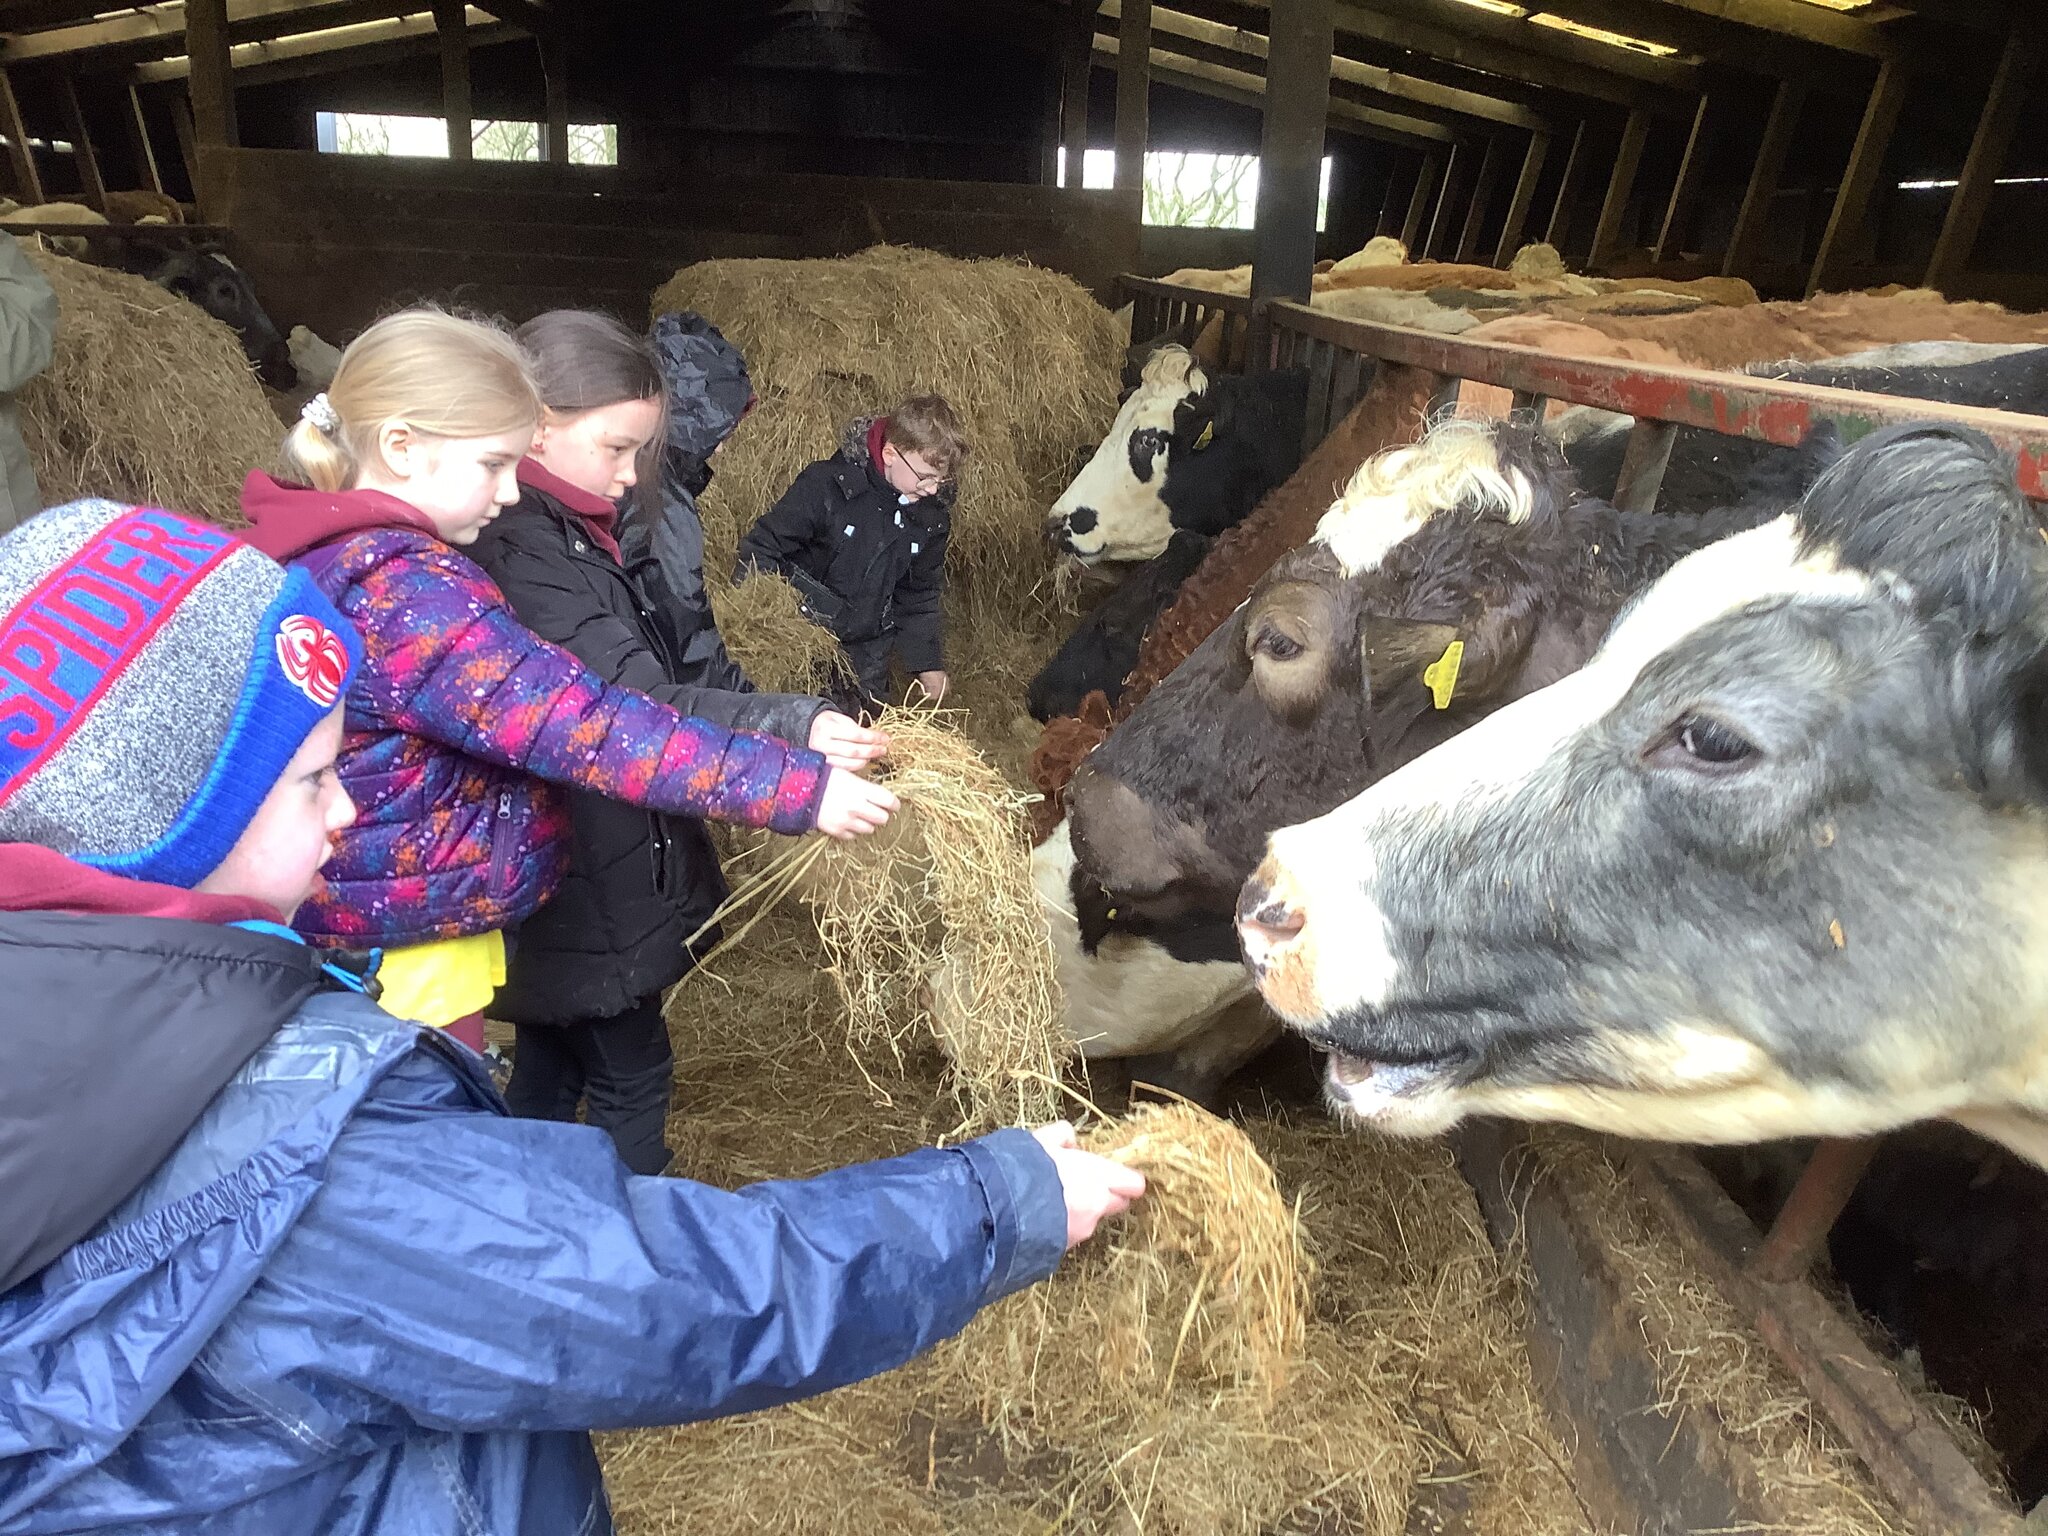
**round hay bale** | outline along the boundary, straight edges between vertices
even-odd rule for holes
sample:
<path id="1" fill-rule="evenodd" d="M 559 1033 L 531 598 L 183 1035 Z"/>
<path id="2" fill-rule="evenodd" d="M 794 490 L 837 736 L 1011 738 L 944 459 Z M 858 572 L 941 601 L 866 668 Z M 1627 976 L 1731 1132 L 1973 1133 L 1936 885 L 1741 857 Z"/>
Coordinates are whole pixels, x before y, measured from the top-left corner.
<path id="1" fill-rule="evenodd" d="M 239 489 L 249 469 L 274 466 L 282 434 L 232 330 L 185 300 L 138 276 L 100 268 L 31 247 L 30 256 L 58 295 L 59 321 L 52 364 L 18 393 L 23 432 L 46 505 L 90 494 L 161 506 L 240 527 Z"/>
<path id="2" fill-rule="evenodd" d="M 1537 242 L 1522 246 L 1517 252 L 1509 267 L 1510 274 L 1519 280 L 1555 279 L 1566 275 L 1567 269 L 1562 257 L 1556 247 L 1546 242 Z"/>
<path id="3" fill-rule="evenodd" d="M 716 323 L 745 354 L 761 402 L 719 457 L 717 476 L 702 501 L 708 570 L 727 572 L 739 538 L 808 463 L 832 453 L 848 420 L 920 393 L 939 393 L 959 412 L 973 450 L 962 474 L 948 555 L 949 616 L 1003 625 L 1046 614 L 1053 553 L 1043 533 L 1043 513 L 1066 483 L 1077 448 L 1097 442 L 1115 415 L 1125 343 L 1111 314 L 1069 278 L 1018 261 L 957 259 L 917 249 L 879 246 L 852 257 L 825 260 L 715 259 L 684 268 L 653 295 L 653 313 L 694 310 Z"/>

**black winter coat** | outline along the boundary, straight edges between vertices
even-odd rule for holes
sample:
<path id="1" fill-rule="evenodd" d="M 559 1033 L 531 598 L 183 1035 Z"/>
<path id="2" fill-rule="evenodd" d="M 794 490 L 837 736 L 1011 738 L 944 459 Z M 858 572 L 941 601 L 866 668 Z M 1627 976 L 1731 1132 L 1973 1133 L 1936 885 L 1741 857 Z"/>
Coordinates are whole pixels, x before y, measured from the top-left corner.
<path id="1" fill-rule="evenodd" d="M 690 715 L 804 744 L 824 700 L 756 692 L 722 647 L 698 571 L 692 592 L 671 592 L 689 572 L 659 563 L 650 545 L 667 537 L 623 536 L 624 568 L 591 539 L 583 521 L 552 497 L 528 485 L 521 499 L 487 527 L 469 553 L 498 584 L 521 620 L 543 638 L 565 647 L 608 682 L 638 689 Z M 492 1015 L 517 1024 L 565 1024 L 612 1017 L 679 980 L 693 962 L 683 942 L 711 916 L 727 892 L 713 846 L 703 824 L 579 792 L 570 795 L 573 839 L 569 870 L 557 894 L 521 926 Z M 696 515 L 687 500 L 664 509 L 663 522 Z"/>
<path id="2" fill-rule="evenodd" d="M 909 673 L 944 669 L 941 599 L 953 493 L 951 486 L 905 504 L 870 457 L 868 439 L 874 416 L 851 422 L 836 454 L 807 467 L 740 543 L 737 575 L 753 567 L 782 574 L 799 590 L 812 617 L 837 633 L 870 695 L 881 698 L 888 683 L 888 657 L 893 650 Z"/>

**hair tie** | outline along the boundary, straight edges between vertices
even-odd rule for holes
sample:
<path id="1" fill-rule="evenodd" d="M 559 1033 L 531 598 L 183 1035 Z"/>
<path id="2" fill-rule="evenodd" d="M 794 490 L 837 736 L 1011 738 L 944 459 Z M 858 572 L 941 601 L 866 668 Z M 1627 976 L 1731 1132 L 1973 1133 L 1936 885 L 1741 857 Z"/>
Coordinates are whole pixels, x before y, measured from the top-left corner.
<path id="1" fill-rule="evenodd" d="M 339 414 L 324 391 L 313 395 L 301 408 L 300 419 L 312 425 L 323 434 L 333 436 L 339 429 L 341 424 Z"/>

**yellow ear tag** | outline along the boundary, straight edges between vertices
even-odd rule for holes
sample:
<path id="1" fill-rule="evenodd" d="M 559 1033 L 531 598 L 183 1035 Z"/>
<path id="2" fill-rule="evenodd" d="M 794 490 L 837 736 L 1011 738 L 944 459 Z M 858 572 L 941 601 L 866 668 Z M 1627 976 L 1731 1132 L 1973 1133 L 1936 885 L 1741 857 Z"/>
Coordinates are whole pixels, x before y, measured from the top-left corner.
<path id="1" fill-rule="evenodd" d="M 1214 438 L 1214 423 L 1211 419 L 1205 423 L 1203 428 L 1192 446 L 1194 452 L 1208 447 Z"/>
<path id="2" fill-rule="evenodd" d="M 1432 693 L 1435 708 L 1440 711 L 1448 708 L 1452 701 L 1462 662 L 1464 643 L 1460 640 L 1452 640 L 1439 659 L 1424 670 L 1421 678 Z"/>

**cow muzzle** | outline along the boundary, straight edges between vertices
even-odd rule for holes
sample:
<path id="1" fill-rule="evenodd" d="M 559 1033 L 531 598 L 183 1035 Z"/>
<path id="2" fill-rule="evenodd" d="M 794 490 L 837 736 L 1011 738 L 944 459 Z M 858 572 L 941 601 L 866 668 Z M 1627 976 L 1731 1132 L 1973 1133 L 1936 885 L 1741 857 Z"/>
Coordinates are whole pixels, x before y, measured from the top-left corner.
<path id="1" fill-rule="evenodd" d="M 1314 938 L 1301 897 L 1287 874 L 1270 857 L 1243 886 L 1234 915 L 1243 960 L 1271 1007 L 1294 1023 L 1308 1023 L 1319 1015 L 1313 985 Z"/>
<path id="2" fill-rule="evenodd" d="M 1102 550 L 1099 539 L 1088 539 L 1099 530 L 1099 514 L 1093 507 L 1081 506 L 1062 512 L 1054 512 L 1047 517 L 1046 530 L 1049 540 L 1062 552 L 1085 560 L 1098 556 Z M 1093 547 L 1084 547 L 1084 541 Z"/>

